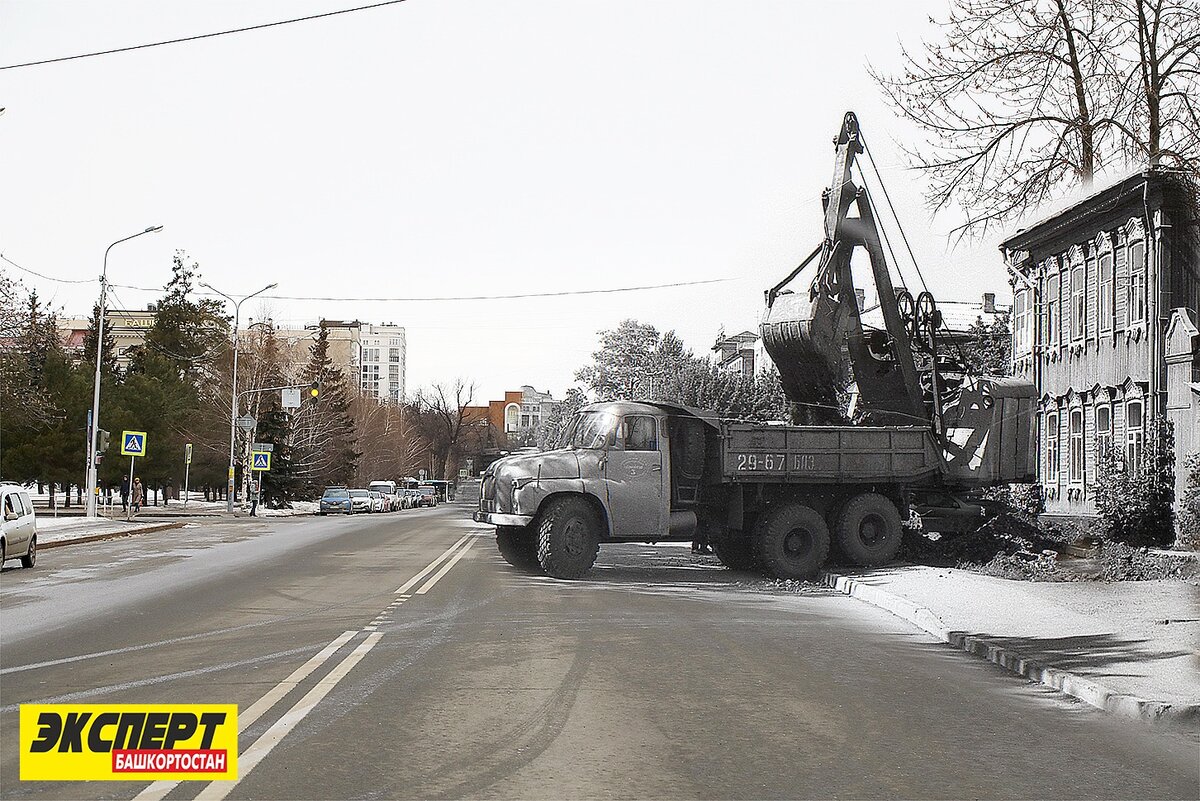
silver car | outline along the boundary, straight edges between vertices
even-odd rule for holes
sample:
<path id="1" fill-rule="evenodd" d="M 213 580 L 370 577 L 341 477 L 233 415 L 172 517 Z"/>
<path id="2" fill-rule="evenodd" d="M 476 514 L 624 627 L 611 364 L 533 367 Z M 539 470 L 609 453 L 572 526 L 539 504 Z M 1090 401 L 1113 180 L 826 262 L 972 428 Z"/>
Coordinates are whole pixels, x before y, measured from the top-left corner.
<path id="1" fill-rule="evenodd" d="M 365 489 L 351 489 L 349 491 L 352 507 L 352 513 L 362 512 L 367 513 L 373 511 L 373 503 L 369 491 Z"/>
<path id="2" fill-rule="evenodd" d="M 15 484 L 0 484 L 0 507 L 3 511 L 3 518 L 0 522 L 0 568 L 6 560 L 19 557 L 23 566 L 31 569 L 36 563 L 37 532 L 36 519 L 31 500 L 27 491 Z"/>

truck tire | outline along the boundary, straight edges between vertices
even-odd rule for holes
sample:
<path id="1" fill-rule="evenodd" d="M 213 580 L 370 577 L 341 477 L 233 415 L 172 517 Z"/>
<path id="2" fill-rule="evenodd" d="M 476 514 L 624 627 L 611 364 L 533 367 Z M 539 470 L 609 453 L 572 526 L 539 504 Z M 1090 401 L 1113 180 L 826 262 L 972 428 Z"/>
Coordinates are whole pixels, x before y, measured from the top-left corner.
<path id="1" fill-rule="evenodd" d="M 537 545 L 532 532 L 525 527 L 511 526 L 498 526 L 496 530 L 496 537 L 497 549 L 504 560 L 509 564 L 519 569 L 530 570 L 538 568 Z"/>
<path id="2" fill-rule="evenodd" d="M 756 527 L 754 541 L 756 553 L 760 564 L 770 575 L 784 579 L 803 579 L 815 577 L 829 554 L 830 533 L 822 516 L 809 507 L 796 503 L 787 503 L 771 510 L 762 517 Z"/>
<path id="3" fill-rule="evenodd" d="M 538 522 L 537 559 L 545 573 L 551 577 L 567 579 L 579 578 L 590 571 L 598 554 L 600 537 L 599 522 L 593 509 L 583 498 L 568 496 L 551 501 Z"/>
<path id="4" fill-rule="evenodd" d="M 854 563 L 861 566 L 876 566 L 888 563 L 895 558 L 901 546 L 903 532 L 899 513 L 894 504 L 886 497 L 877 493 L 863 493 L 850 500 L 838 515 L 835 532 L 839 548 Z"/>
<path id="5" fill-rule="evenodd" d="M 754 570 L 757 565 L 754 551 L 748 536 L 734 537 L 728 535 L 724 538 L 710 542 L 715 555 L 724 566 L 736 570 Z"/>

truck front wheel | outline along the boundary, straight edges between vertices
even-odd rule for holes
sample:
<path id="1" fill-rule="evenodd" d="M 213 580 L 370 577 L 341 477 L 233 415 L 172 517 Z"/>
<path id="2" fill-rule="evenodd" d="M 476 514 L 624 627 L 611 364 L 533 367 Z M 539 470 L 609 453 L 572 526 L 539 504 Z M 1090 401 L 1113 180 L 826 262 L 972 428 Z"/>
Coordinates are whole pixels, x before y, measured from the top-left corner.
<path id="1" fill-rule="evenodd" d="M 830 534 L 824 519 L 815 510 L 797 503 L 788 503 L 771 510 L 761 518 L 756 528 L 755 545 L 759 561 L 769 574 L 782 579 L 802 579 L 814 577 L 826 560 L 830 544 Z"/>
<path id="2" fill-rule="evenodd" d="M 839 514 L 835 528 L 835 534 L 840 548 L 855 564 L 863 566 L 875 566 L 885 564 L 893 560 L 898 552 L 902 541 L 902 528 L 899 513 L 895 505 L 885 496 L 875 493 L 863 493 L 853 498 Z"/>
<path id="3" fill-rule="evenodd" d="M 581 577 L 590 571 L 598 554 L 600 537 L 599 530 L 600 526 L 593 508 L 582 498 L 568 496 L 551 501 L 538 522 L 537 559 L 546 574 L 556 578 L 571 579 Z"/>
<path id="4" fill-rule="evenodd" d="M 537 545 L 533 532 L 524 527 L 514 526 L 498 526 L 496 530 L 496 541 L 498 550 L 504 560 L 511 565 L 520 569 L 526 570 L 538 568 Z"/>

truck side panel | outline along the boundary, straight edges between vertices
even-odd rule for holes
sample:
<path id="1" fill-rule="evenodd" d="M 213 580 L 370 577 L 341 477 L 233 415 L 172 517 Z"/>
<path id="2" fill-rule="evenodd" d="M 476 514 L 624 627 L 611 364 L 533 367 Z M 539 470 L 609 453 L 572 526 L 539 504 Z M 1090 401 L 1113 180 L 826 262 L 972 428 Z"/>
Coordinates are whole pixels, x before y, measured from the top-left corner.
<path id="1" fill-rule="evenodd" d="M 854 483 L 906 483 L 939 475 L 943 465 L 939 451 L 928 429 L 917 427 L 865 427 L 775 426 L 740 424 L 723 424 L 721 440 L 721 466 L 724 480 L 732 482 L 778 482 L 803 484 Z"/>

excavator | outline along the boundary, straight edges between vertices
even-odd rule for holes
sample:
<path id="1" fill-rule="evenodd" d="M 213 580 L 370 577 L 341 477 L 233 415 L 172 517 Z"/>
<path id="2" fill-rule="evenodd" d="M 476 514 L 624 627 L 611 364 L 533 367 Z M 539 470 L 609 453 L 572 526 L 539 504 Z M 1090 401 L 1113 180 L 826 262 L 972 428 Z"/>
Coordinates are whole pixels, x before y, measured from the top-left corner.
<path id="1" fill-rule="evenodd" d="M 883 252 L 889 241 L 881 234 L 870 195 L 851 178 L 857 155 L 866 151 L 855 115 L 847 113 L 837 138 L 834 183 L 824 194 L 825 240 L 783 281 L 767 291 L 762 333 L 793 409 L 793 424 L 744 422 L 667 402 L 606 401 L 585 406 L 575 417 L 557 449 L 502 458 L 484 471 L 475 521 L 495 525 L 498 551 L 513 565 L 539 568 L 557 578 L 577 578 L 591 570 L 602 543 L 707 540 L 723 563 L 732 568 L 758 567 L 781 579 L 815 576 L 834 543 L 851 561 L 864 566 L 885 564 L 898 554 L 904 521 L 916 510 L 930 531 L 961 533 L 981 524 L 986 509 L 973 495 L 986 487 L 1030 480 L 1033 473 L 1033 385 L 1018 379 L 973 375 L 955 353 L 931 294 L 922 291 L 916 298 L 893 285 Z M 884 327 L 865 326 L 854 283 L 852 256 L 860 247 L 868 254 Z M 807 293 L 785 288 L 820 257 Z"/>
<path id="2" fill-rule="evenodd" d="M 876 206 L 865 185 L 865 172 L 860 168 L 864 186 L 854 183 L 854 166 L 866 147 L 855 113 L 847 112 L 834 142 L 836 154 L 833 181 L 823 194 L 825 238 L 788 276 L 765 292 L 766 309 L 760 330 L 765 348 L 777 367 L 797 425 L 927 426 L 941 447 L 946 464 L 944 482 L 951 491 L 1032 480 L 1033 469 L 1031 458 L 1035 391 L 1032 384 L 1019 379 L 972 375 L 943 322 L 932 293 L 923 290 L 916 297 L 894 286 L 883 246 L 894 253 L 877 221 Z M 852 256 L 858 247 L 867 252 L 884 328 L 866 327 L 851 267 Z M 818 266 L 807 290 L 799 293 L 785 288 L 815 260 Z M 1008 412 L 998 418 L 989 413 L 998 398 L 1009 398 Z M 886 189 L 872 159 L 870 163 L 886 199 Z"/>

